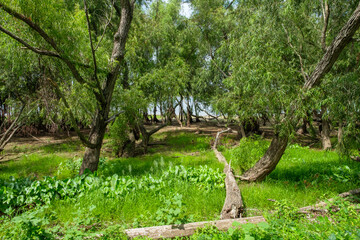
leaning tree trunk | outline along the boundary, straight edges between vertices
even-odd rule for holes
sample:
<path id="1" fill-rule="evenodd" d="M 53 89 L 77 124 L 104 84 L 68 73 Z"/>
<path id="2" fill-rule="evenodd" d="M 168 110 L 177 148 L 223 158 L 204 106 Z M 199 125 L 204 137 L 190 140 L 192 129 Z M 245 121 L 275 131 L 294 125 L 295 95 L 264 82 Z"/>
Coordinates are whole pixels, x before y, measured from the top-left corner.
<path id="1" fill-rule="evenodd" d="M 250 181 L 250 182 L 263 180 L 265 177 L 273 171 L 280 160 L 287 146 L 288 142 L 288 137 L 286 136 L 282 136 L 276 135 L 272 140 L 270 146 L 264 155 L 255 165 L 255 166 L 248 170 L 242 175 L 240 179 L 246 181 Z"/>
<path id="2" fill-rule="evenodd" d="M 325 74 L 329 72 L 340 54 L 347 44 L 351 41 L 353 36 L 359 27 L 360 25 L 360 3 L 348 21 L 343 27 L 330 45 L 312 73 L 309 78 L 307 78 L 302 90 L 305 92 L 309 90 L 320 83 Z M 288 142 L 288 136 L 280 137 L 275 135 L 268 149 L 263 157 L 250 169 L 241 176 L 241 179 L 247 181 L 258 181 L 263 179 L 274 170 L 285 150 Z M 301 96 L 292 103 L 292 111 L 296 110 L 295 106 L 299 106 L 303 100 Z M 293 122 L 296 123 L 300 120 L 295 118 Z"/>

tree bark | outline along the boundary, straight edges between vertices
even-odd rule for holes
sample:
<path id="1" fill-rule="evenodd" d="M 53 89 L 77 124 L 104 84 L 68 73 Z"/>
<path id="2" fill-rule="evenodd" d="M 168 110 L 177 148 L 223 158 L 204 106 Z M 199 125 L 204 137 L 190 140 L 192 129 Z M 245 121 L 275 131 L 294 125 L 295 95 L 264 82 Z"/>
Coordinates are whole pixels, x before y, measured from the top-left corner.
<path id="1" fill-rule="evenodd" d="M 337 136 L 338 141 L 337 146 L 338 149 L 342 149 L 343 147 L 343 124 L 340 120 L 339 124 Z"/>
<path id="2" fill-rule="evenodd" d="M 156 102 L 154 103 L 153 116 L 153 121 L 154 123 L 158 123 L 159 121 L 157 118 L 156 112 L 157 114 L 157 109 Z"/>
<path id="3" fill-rule="evenodd" d="M 179 238 L 182 239 L 189 236 L 193 235 L 199 228 L 203 228 L 207 226 L 215 226 L 218 230 L 225 231 L 232 227 L 234 222 L 239 222 L 237 223 L 244 224 L 251 223 L 255 224 L 266 221 L 264 217 L 260 216 L 255 216 L 257 217 L 253 217 L 234 219 L 229 219 L 213 221 L 203 222 L 198 222 L 176 225 L 169 225 L 149 227 L 143 228 L 129 229 L 125 230 L 125 233 L 130 239 L 142 237 L 147 237 L 151 239 Z"/>
<path id="4" fill-rule="evenodd" d="M 305 83 L 303 87 L 303 91 L 307 91 L 320 83 L 325 74 L 329 72 L 340 54 L 345 47 L 351 40 L 360 25 L 360 4 L 359 4 L 346 24 L 345 24 L 326 51 L 324 55 L 317 65 L 315 69 Z M 242 180 L 249 181 L 258 181 L 262 180 L 275 169 L 285 150 L 288 142 L 288 136 L 280 137 L 276 134 L 265 154 L 255 165 L 255 166 L 245 172 L 241 177 Z M 296 111 L 296 106 L 301 104 L 303 98 L 299 97 L 292 105 L 293 107 L 292 111 Z M 298 122 L 299 119 L 294 119 L 294 122 Z"/>
<path id="5" fill-rule="evenodd" d="M 280 160 L 287 146 L 288 142 L 288 137 L 286 136 L 282 136 L 276 135 L 272 140 L 270 146 L 264 155 L 255 165 L 255 166 L 246 171 L 240 178 L 242 180 L 251 182 L 258 181 L 265 179 L 265 177 L 273 171 Z"/>
<path id="6" fill-rule="evenodd" d="M 322 107 L 322 125 L 321 138 L 323 150 L 326 150 L 331 149 L 332 145 L 331 146 L 330 135 L 330 127 L 329 120 L 327 119 L 323 116 L 326 110 L 326 107 Z"/>
<path id="7" fill-rule="evenodd" d="M 224 171 L 223 171 L 226 175 L 225 182 L 226 192 L 226 196 L 224 204 L 221 213 L 221 219 L 228 219 L 241 217 L 241 213 L 243 212 L 243 207 L 244 207 L 239 187 L 238 186 L 230 164 L 228 164 L 225 158 L 222 153 L 217 150 L 217 145 L 221 134 L 227 132 L 231 130 L 229 127 L 228 129 L 218 132 L 217 134 L 212 148 L 219 162 L 224 163 Z"/>
<path id="8" fill-rule="evenodd" d="M 191 110 L 188 98 L 186 102 L 187 106 L 187 117 L 186 115 L 187 121 L 187 127 L 191 127 L 190 126 L 192 122 L 191 114 Z"/>

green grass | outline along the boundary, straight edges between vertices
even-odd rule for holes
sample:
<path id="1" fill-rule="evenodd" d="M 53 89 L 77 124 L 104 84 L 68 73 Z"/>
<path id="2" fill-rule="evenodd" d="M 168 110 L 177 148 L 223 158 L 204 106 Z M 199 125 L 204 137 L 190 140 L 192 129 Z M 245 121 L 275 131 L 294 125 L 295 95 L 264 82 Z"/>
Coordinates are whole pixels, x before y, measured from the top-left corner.
<path id="1" fill-rule="evenodd" d="M 7 162 L 7 163 L 0 164 L 0 179 L 4 180 L 9 179 L 10 176 L 14 176 L 16 178 L 32 177 L 41 178 L 45 176 L 54 176 L 60 163 L 65 162 L 68 158 L 61 157 L 53 154 L 44 156 L 37 154 L 31 154 L 29 155 L 23 155 L 19 160 Z"/>
<path id="2" fill-rule="evenodd" d="M 284 200 L 291 202 L 294 206 L 299 207 L 315 204 L 317 201 L 328 199 L 334 197 L 340 193 L 356 188 L 360 187 L 360 164 L 340 155 L 334 151 L 325 151 L 315 150 L 295 145 L 291 145 L 287 149 L 276 168 L 265 180 L 259 183 L 240 184 L 241 193 L 246 207 L 250 209 L 248 213 L 250 215 L 259 214 L 261 211 L 274 209 L 274 202 L 267 199 L 272 199 L 277 201 Z M 244 171 L 243 165 L 248 167 L 258 161 L 266 150 L 269 142 L 265 140 L 255 139 L 250 138 L 242 141 L 238 147 L 224 150 L 224 155 L 233 162 L 232 166 L 238 175 Z"/>
<path id="3" fill-rule="evenodd" d="M 162 224 L 161 220 L 166 221 L 167 215 L 163 213 L 170 210 L 174 207 L 174 196 L 181 196 L 181 210 L 177 218 L 182 219 L 186 222 L 218 219 L 225 196 L 225 189 L 215 189 L 207 191 L 187 182 L 174 179 L 168 187 L 155 192 L 149 190 L 130 192 L 120 197 L 109 197 L 105 195 L 98 189 L 71 199 L 56 199 L 32 217 L 36 219 L 47 219 L 44 226 L 50 229 L 55 226 L 60 226 L 70 233 L 83 228 L 96 223 L 101 223 L 100 229 L 104 229 L 110 226 L 117 226 L 121 228 L 142 227 Z M 296 207 L 311 205 L 321 200 L 332 198 L 338 194 L 360 186 L 360 164 L 331 151 L 321 151 L 295 145 L 291 145 L 287 149 L 277 167 L 263 182 L 250 184 L 240 183 L 241 192 L 248 216 L 257 215 L 274 209 L 279 202 L 287 202 Z M 109 177 L 115 174 L 135 179 L 150 175 L 156 178 L 161 177 L 166 170 L 173 166 L 198 167 L 206 165 L 214 169 L 222 170 L 223 165 L 219 163 L 210 147 L 211 137 L 178 131 L 154 134 L 151 141 L 164 143 L 164 145 L 150 146 L 149 153 L 132 158 L 123 158 L 109 159 L 99 167 L 98 176 Z M 72 177 L 76 175 L 81 161 L 75 157 L 68 158 L 83 148 L 79 146 L 78 141 L 56 145 L 47 145 L 36 148 L 37 153 L 25 155 L 18 161 L 11 161 L 0 165 L 0 180 L 4 180 L 12 176 L 18 178 L 31 176 L 41 179 L 45 176 L 56 176 L 63 179 Z M 232 147 L 235 142 L 231 139 L 225 139 L 224 144 L 219 146 L 227 160 L 231 162 L 236 174 L 240 174 L 253 165 L 264 153 L 269 145 L 269 141 L 255 137 L 241 140 L 240 146 Z M 277 200 L 275 204 L 267 199 Z"/>
<path id="4" fill-rule="evenodd" d="M 195 186 L 179 182 L 165 191 L 157 192 L 146 191 L 137 193 L 131 192 L 124 198 L 108 198 L 96 191 L 76 199 L 76 201 L 66 200 L 55 200 L 48 209 L 45 214 L 53 213 L 53 221 L 62 224 L 69 222 L 75 222 L 77 218 L 92 218 L 99 222 L 114 222 L 123 225 L 127 228 L 160 225 L 156 219 L 157 211 L 165 206 L 164 200 L 172 198 L 174 194 L 180 194 L 183 198 L 180 218 L 191 216 L 191 221 L 201 221 L 218 219 L 222 207 L 225 194 L 224 189 L 217 189 L 210 192 L 202 191 Z"/>

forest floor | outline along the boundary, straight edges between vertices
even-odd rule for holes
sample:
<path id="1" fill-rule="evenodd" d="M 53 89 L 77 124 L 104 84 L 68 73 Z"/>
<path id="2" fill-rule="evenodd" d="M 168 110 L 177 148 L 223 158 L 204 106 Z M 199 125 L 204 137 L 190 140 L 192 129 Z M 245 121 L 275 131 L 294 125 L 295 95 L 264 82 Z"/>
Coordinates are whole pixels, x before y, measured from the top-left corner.
<path id="1" fill-rule="evenodd" d="M 148 153 L 144 154 L 138 145 L 137 157 L 129 158 L 117 158 L 113 156 L 109 136 L 105 137 L 98 173 L 89 180 L 104 187 L 95 187 L 76 197 L 55 198 L 40 212 L 36 212 L 36 216 L 47 220 L 40 226 L 49 229 L 59 225 L 64 234 L 76 227 L 82 234 L 86 228 L 94 228 L 94 231 L 116 225 L 119 229 L 168 224 L 179 222 L 218 220 L 225 196 L 223 184 L 222 164 L 218 162 L 211 148 L 216 134 L 219 130 L 225 128 L 203 122 L 188 127 L 169 126 L 162 129 L 151 137 Z M 239 183 L 245 207 L 245 216 L 255 216 L 267 214 L 280 206 L 302 207 L 312 205 L 318 202 L 335 197 L 339 194 L 360 187 L 360 164 L 334 151 L 323 151 L 303 145 L 309 144 L 309 139 L 299 138 L 290 144 L 276 169 L 261 183 Z M 77 176 L 84 148 L 73 132 L 70 137 L 67 134 L 23 137 L 16 137 L 5 149 L 0 167 L 0 183 L 13 179 L 29 178 L 42 181 L 74 181 L 75 186 L 84 184 Z M 232 167 L 237 175 L 253 165 L 264 153 L 269 145 L 270 140 L 256 135 L 240 140 L 236 139 L 236 131 L 223 136 L 218 147 Z M 17 196 L 9 196 L 8 202 L 16 201 Z M 271 136 L 271 129 L 267 128 L 265 137 Z M 47 176 L 54 177 L 60 180 L 49 180 Z M 128 190 L 120 190 L 121 186 L 125 186 Z M 155 126 L 149 124 L 149 129 Z M 95 224 L 101 221 L 101 226 Z M 116 184 L 111 186 L 113 180 Z"/>

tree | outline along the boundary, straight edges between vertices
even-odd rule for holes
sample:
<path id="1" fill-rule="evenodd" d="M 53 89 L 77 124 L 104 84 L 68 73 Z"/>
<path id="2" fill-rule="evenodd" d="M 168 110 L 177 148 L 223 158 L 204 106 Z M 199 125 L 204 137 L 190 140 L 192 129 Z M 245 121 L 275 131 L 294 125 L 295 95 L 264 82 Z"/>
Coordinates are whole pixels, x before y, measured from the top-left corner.
<path id="1" fill-rule="evenodd" d="M 51 57 L 62 62 L 68 69 L 71 73 L 73 78 L 78 84 L 92 92 L 96 102 L 96 110 L 92 121 L 90 134 L 87 138 L 82 134 L 77 126 L 75 117 L 71 108 L 61 88 L 57 82 L 53 81 L 56 93 L 61 99 L 68 112 L 69 117 L 74 128 L 82 142 L 86 147 L 85 153 L 80 171 L 80 174 L 84 173 L 86 169 L 93 171 L 97 170 L 101 148 L 106 128 L 110 118 L 109 114 L 114 87 L 120 73 L 121 67 L 125 54 L 125 46 L 129 31 L 133 15 L 135 0 L 121 0 L 119 7 L 114 1 L 114 6 L 120 16 L 120 21 L 118 27 L 113 35 L 112 48 L 112 52 L 108 56 L 109 61 L 105 70 L 98 65 L 97 45 L 93 36 L 87 3 L 85 0 L 83 4 L 85 14 L 75 10 L 69 13 L 68 7 L 65 3 L 56 1 L 43 2 L 35 1 L 31 4 L 26 5 L 23 3 L 15 1 L 0 1 L 1 16 L 4 16 L 4 12 L 7 13 L 6 21 L 12 24 L 0 25 L 0 31 L 6 34 L 33 52 L 40 55 Z M 71 42 L 73 36 L 63 29 L 57 29 L 58 26 L 52 24 L 52 22 L 62 24 L 66 23 L 77 24 L 71 22 L 70 14 L 75 14 L 85 16 L 90 48 L 87 52 L 91 59 L 91 65 L 86 65 L 71 51 L 74 47 Z M 15 29 L 18 27 L 24 30 L 24 36 L 19 36 L 13 32 L 5 28 Z M 50 13 L 56 15 L 57 19 L 51 19 L 48 14 L 43 12 L 46 7 L 55 11 Z M 24 39 L 30 34 L 27 34 L 30 28 L 34 40 L 30 43 Z M 79 66 L 92 69 L 91 73 L 79 70 Z M 83 25 L 78 24 L 79 30 L 84 30 Z M 106 5 L 111 7 L 113 2 L 106 2 Z M 41 43 L 42 48 L 34 46 L 37 43 Z M 97 44 L 101 44 L 102 38 L 97 40 Z M 38 5 L 41 5 L 41 10 L 37 9 Z M 25 31 L 24 24 L 28 27 Z M 46 19 L 52 21 L 47 23 Z M 24 14 L 20 13 L 24 10 Z M 104 24 L 109 25 L 110 22 Z M 86 78 L 82 76 L 86 74 Z"/>
<path id="2" fill-rule="evenodd" d="M 290 108 L 292 112 L 296 111 L 299 107 L 304 99 L 303 94 L 304 94 L 320 83 L 325 74 L 329 72 L 342 51 L 351 40 L 360 25 L 360 3 L 347 22 L 340 31 L 326 51 L 321 60 L 320 60 L 310 76 L 306 81 L 301 92 L 300 98 L 292 103 Z M 264 156 L 256 163 L 254 167 L 246 171 L 241 177 L 242 180 L 251 181 L 258 181 L 263 179 L 275 168 L 286 148 L 288 141 L 288 135 L 286 134 L 282 135 L 276 134 Z M 293 117 L 292 122 L 298 122 L 298 118 Z"/>

